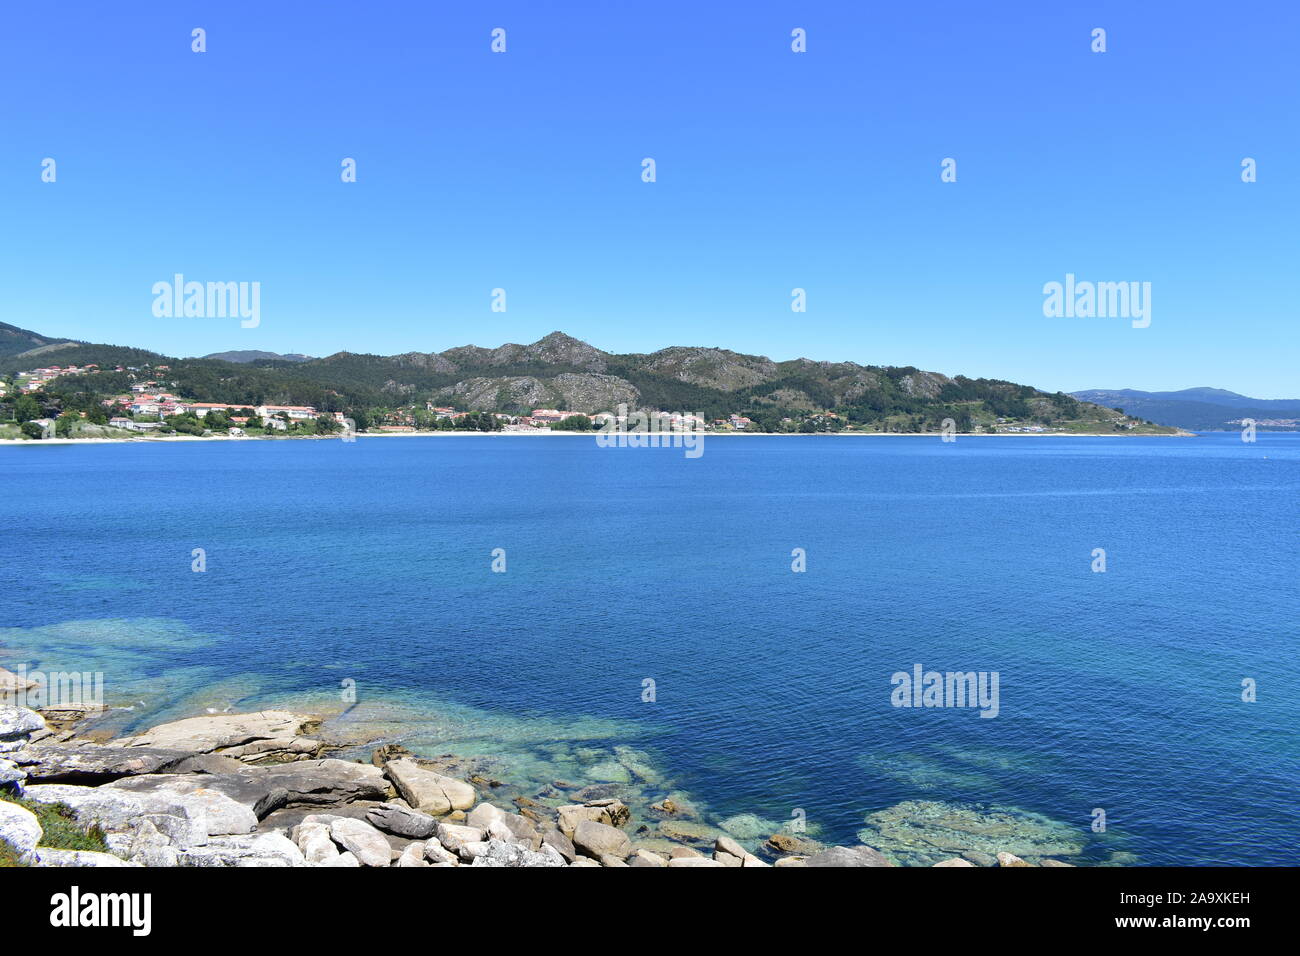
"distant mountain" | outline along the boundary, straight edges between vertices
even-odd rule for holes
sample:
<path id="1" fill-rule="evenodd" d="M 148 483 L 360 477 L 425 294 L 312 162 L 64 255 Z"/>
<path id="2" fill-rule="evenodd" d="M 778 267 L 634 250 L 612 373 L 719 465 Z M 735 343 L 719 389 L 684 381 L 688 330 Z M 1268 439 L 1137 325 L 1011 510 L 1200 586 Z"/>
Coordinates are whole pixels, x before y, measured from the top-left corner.
<path id="1" fill-rule="evenodd" d="M 298 353 L 281 354 L 272 352 L 253 350 L 238 350 L 213 353 L 201 357 L 205 359 L 212 359 L 239 364 L 263 361 L 276 361 L 301 362 L 312 361 L 314 357 Z"/>
<path id="2" fill-rule="evenodd" d="M 431 353 L 411 352 L 388 356 L 342 352 L 316 359 L 251 351 L 224 352 L 194 359 L 165 357 L 137 349 L 72 343 L 58 353 L 60 365 L 98 364 L 100 373 L 63 375 L 46 389 L 81 396 L 119 394 L 139 377 L 128 369 L 148 367 L 175 392 L 193 400 L 245 404 L 305 404 L 329 411 L 351 411 L 358 420 L 403 409 L 423 411 L 426 404 L 474 412 L 525 413 L 540 407 L 587 413 L 611 411 L 624 404 L 633 409 L 696 413 L 710 420 L 740 414 L 765 430 L 827 430 L 850 424 L 876 430 L 907 432 L 936 430 L 951 417 L 961 431 L 1043 425 L 1080 432 L 1163 431 L 1098 405 L 1008 381 L 947 375 L 915 368 L 795 359 L 783 362 L 715 347 L 668 347 L 652 353 L 610 353 L 558 331 L 528 345 L 508 343 L 494 348 L 467 345 Z M 0 373 L 26 371 L 38 365 L 28 354 L 0 356 Z"/>
<path id="3" fill-rule="evenodd" d="M 1251 418 L 1266 428 L 1293 429 L 1300 428 L 1300 399 L 1256 399 L 1226 390 L 1204 387 L 1198 387 L 1177 391 L 1151 392 L 1129 389 L 1110 390 L 1098 389 L 1071 392 L 1076 399 L 1123 410 L 1127 414 L 1137 416 L 1161 424 L 1192 430 L 1204 431 L 1237 429 L 1242 418 Z M 1277 425 L 1263 425 L 1264 422 L 1277 422 Z M 1297 424 L 1281 424 L 1290 421 Z"/>

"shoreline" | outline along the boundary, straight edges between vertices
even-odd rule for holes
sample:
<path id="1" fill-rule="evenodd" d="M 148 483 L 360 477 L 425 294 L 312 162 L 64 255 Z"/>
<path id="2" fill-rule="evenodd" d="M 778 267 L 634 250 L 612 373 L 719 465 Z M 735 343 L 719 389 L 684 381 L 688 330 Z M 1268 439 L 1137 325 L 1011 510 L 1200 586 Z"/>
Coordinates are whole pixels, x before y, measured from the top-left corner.
<path id="1" fill-rule="evenodd" d="M 343 441 L 340 435 L 306 435 L 278 438 L 263 436 L 205 436 L 173 435 L 152 437 L 111 437 L 28 439 L 0 439 L 0 446 L 32 446 L 230 441 L 234 442 L 328 440 Z M 482 432 L 465 430 L 386 433 L 357 433 L 354 438 L 434 438 L 467 437 L 497 438 L 595 437 L 600 433 L 592 431 Z M 847 438 L 941 438 L 940 433 L 842 432 L 795 433 L 748 432 L 695 432 L 697 439 L 773 437 L 796 438 L 828 437 Z M 954 433 L 957 438 L 1173 438 L 1200 437 L 1198 433 L 1179 430 L 1175 433 L 1138 434 L 1050 432 Z M 659 433 L 669 439 L 690 434 L 683 432 Z"/>

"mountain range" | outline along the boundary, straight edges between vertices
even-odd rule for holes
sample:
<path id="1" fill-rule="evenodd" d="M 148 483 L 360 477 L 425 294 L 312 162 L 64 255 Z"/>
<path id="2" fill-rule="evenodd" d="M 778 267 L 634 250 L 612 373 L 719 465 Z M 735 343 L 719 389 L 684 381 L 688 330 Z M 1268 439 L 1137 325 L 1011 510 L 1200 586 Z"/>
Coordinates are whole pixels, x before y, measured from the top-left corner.
<path id="1" fill-rule="evenodd" d="M 1072 392 L 1072 396 L 1081 400 L 1124 410 L 1128 414 L 1166 425 L 1197 431 L 1236 430 L 1241 419 L 1248 418 L 1261 422 L 1293 421 L 1300 423 L 1300 399 L 1259 399 L 1216 388 L 1199 387 L 1176 391 L 1149 392 L 1131 389 L 1095 389 Z M 1300 428 L 1300 424 L 1288 426 L 1260 426 L 1266 428 Z"/>
<path id="2" fill-rule="evenodd" d="M 933 430 L 948 416 L 964 431 L 974 425 L 1041 424 L 1081 431 L 1147 428 L 1144 423 L 1093 403 L 1007 381 L 953 376 L 914 368 L 799 359 L 779 361 L 717 347 L 668 347 L 652 353 L 610 353 L 558 331 L 530 344 L 507 344 L 492 348 L 468 345 L 430 353 L 410 352 L 387 356 L 341 352 L 321 358 L 240 351 L 219 353 L 199 358 L 174 358 L 135 348 L 58 339 L 8 325 L 0 325 L 0 374 L 11 374 L 45 364 L 100 366 L 100 373 L 63 376 L 55 384 L 67 394 L 110 395 L 126 391 L 138 376 L 104 370 L 118 366 L 145 368 L 166 365 L 167 387 L 192 400 L 242 404 L 308 404 L 324 410 L 366 413 L 434 404 L 470 411 L 522 413 L 541 407 L 588 413 L 613 410 L 622 403 L 634 408 L 696 413 L 710 419 L 741 413 L 767 429 L 835 414 L 838 421 L 893 431 Z"/>

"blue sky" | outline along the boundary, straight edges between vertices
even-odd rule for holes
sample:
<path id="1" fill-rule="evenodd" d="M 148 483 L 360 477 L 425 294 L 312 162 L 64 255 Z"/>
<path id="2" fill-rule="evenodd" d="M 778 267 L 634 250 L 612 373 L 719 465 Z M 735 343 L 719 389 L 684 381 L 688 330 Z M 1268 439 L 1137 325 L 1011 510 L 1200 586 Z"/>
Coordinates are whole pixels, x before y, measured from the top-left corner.
<path id="1" fill-rule="evenodd" d="M 1262 397 L 1300 396 L 1296 290 L 1300 196 L 1300 4 L 1156 3 L 366 3 L 228 2 L 0 6 L 0 75 L 4 82 L 0 160 L 0 320 L 52 334 L 193 354 L 240 348 L 327 354 L 341 349 L 382 353 L 532 341 L 557 328 L 613 351 L 649 351 L 671 345 L 714 345 L 767 355 L 903 365 L 1025 382 L 1049 389 L 1223 387 Z M 262 322 L 255 330 L 221 318 L 154 318 L 151 285 L 178 272 L 198 281 L 260 281 Z M 1042 286 L 1069 273 L 1088 280 L 1152 282 L 1151 327 L 1135 330 L 1125 318 L 1044 318 Z M 1242 157 L 1258 161 L 1258 183 L 1240 182 Z M 492 28 L 507 29 L 507 53 L 489 51 Z M 808 53 L 790 52 L 792 28 L 807 30 Z M 358 182 L 340 182 L 342 158 L 357 159 Z M 808 312 L 790 312 L 792 288 L 807 289 Z M 207 53 L 190 52 L 192 28 L 207 29 Z M 1090 52 L 1092 28 L 1107 29 L 1107 53 Z M 42 158 L 57 160 L 57 183 L 40 182 Z M 957 159 L 957 183 L 939 181 L 944 157 Z M 641 182 L 642 158 L 657 160 L 657 183 Z M 509 310 L 491 312 L 490 291 L 505 288 Z"/>

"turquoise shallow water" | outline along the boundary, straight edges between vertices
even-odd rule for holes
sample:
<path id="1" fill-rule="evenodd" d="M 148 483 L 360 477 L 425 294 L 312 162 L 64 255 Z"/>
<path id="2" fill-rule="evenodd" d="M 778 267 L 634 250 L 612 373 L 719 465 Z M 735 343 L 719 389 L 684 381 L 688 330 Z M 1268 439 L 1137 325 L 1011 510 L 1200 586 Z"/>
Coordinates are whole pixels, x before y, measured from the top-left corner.
<path id="1" fill-rule="evenodd" d="M 1296 864 L 1300 844 L 1296 569 L 1300 568 L 1300 436 L 1262 434 L 1254 445 L 1227 434 L 1188 439 L 982 438 L 717 437 L 692 461 L 678 449 L 598 449 L 591 438 L 432 437 L 329 442 L 174 443 L 0 448 L 7 498 L 0 554 L 0 663 L 104 671 L 114 727 L 126 729 L 189 713 L 308 700 L 341 711 L 340 681 L 355 681 L 358 704 L 330 723 L 342 735 L 398 739 L 419 752 L 487 755 L 487 767 L 524 793 L 543 796 L 548 781 L 614 784 L 639 807 L 672 794 L 705 821 L 751 839 L 797 818 L 825 841 L 872 840 L 914 863 L 952 832 L 1083 862 Z M 982 720 L 973 709 L 892 707 L 890 676 L 919 664 L 928 669 L 999 672 L 999 716 Z M 1241 679 L 1257 680 L 1258 701 L 1241 702 Z M 207 572 L 191 572 L 191 549 L 206 549 Z M 1106 549 L 1107 573 L 1091 572 L 1093 548 Z M 806 549 L 807 572 L 791 572 L 792 549 Z M 1091 831 L 1094 807 L 1107 810 L 1106 832 Z M 506 573 L 491 572 L 494 548 L 506 549 Z M 655 680 L 656 701 L 642 701 L 644 679 Z"/>

